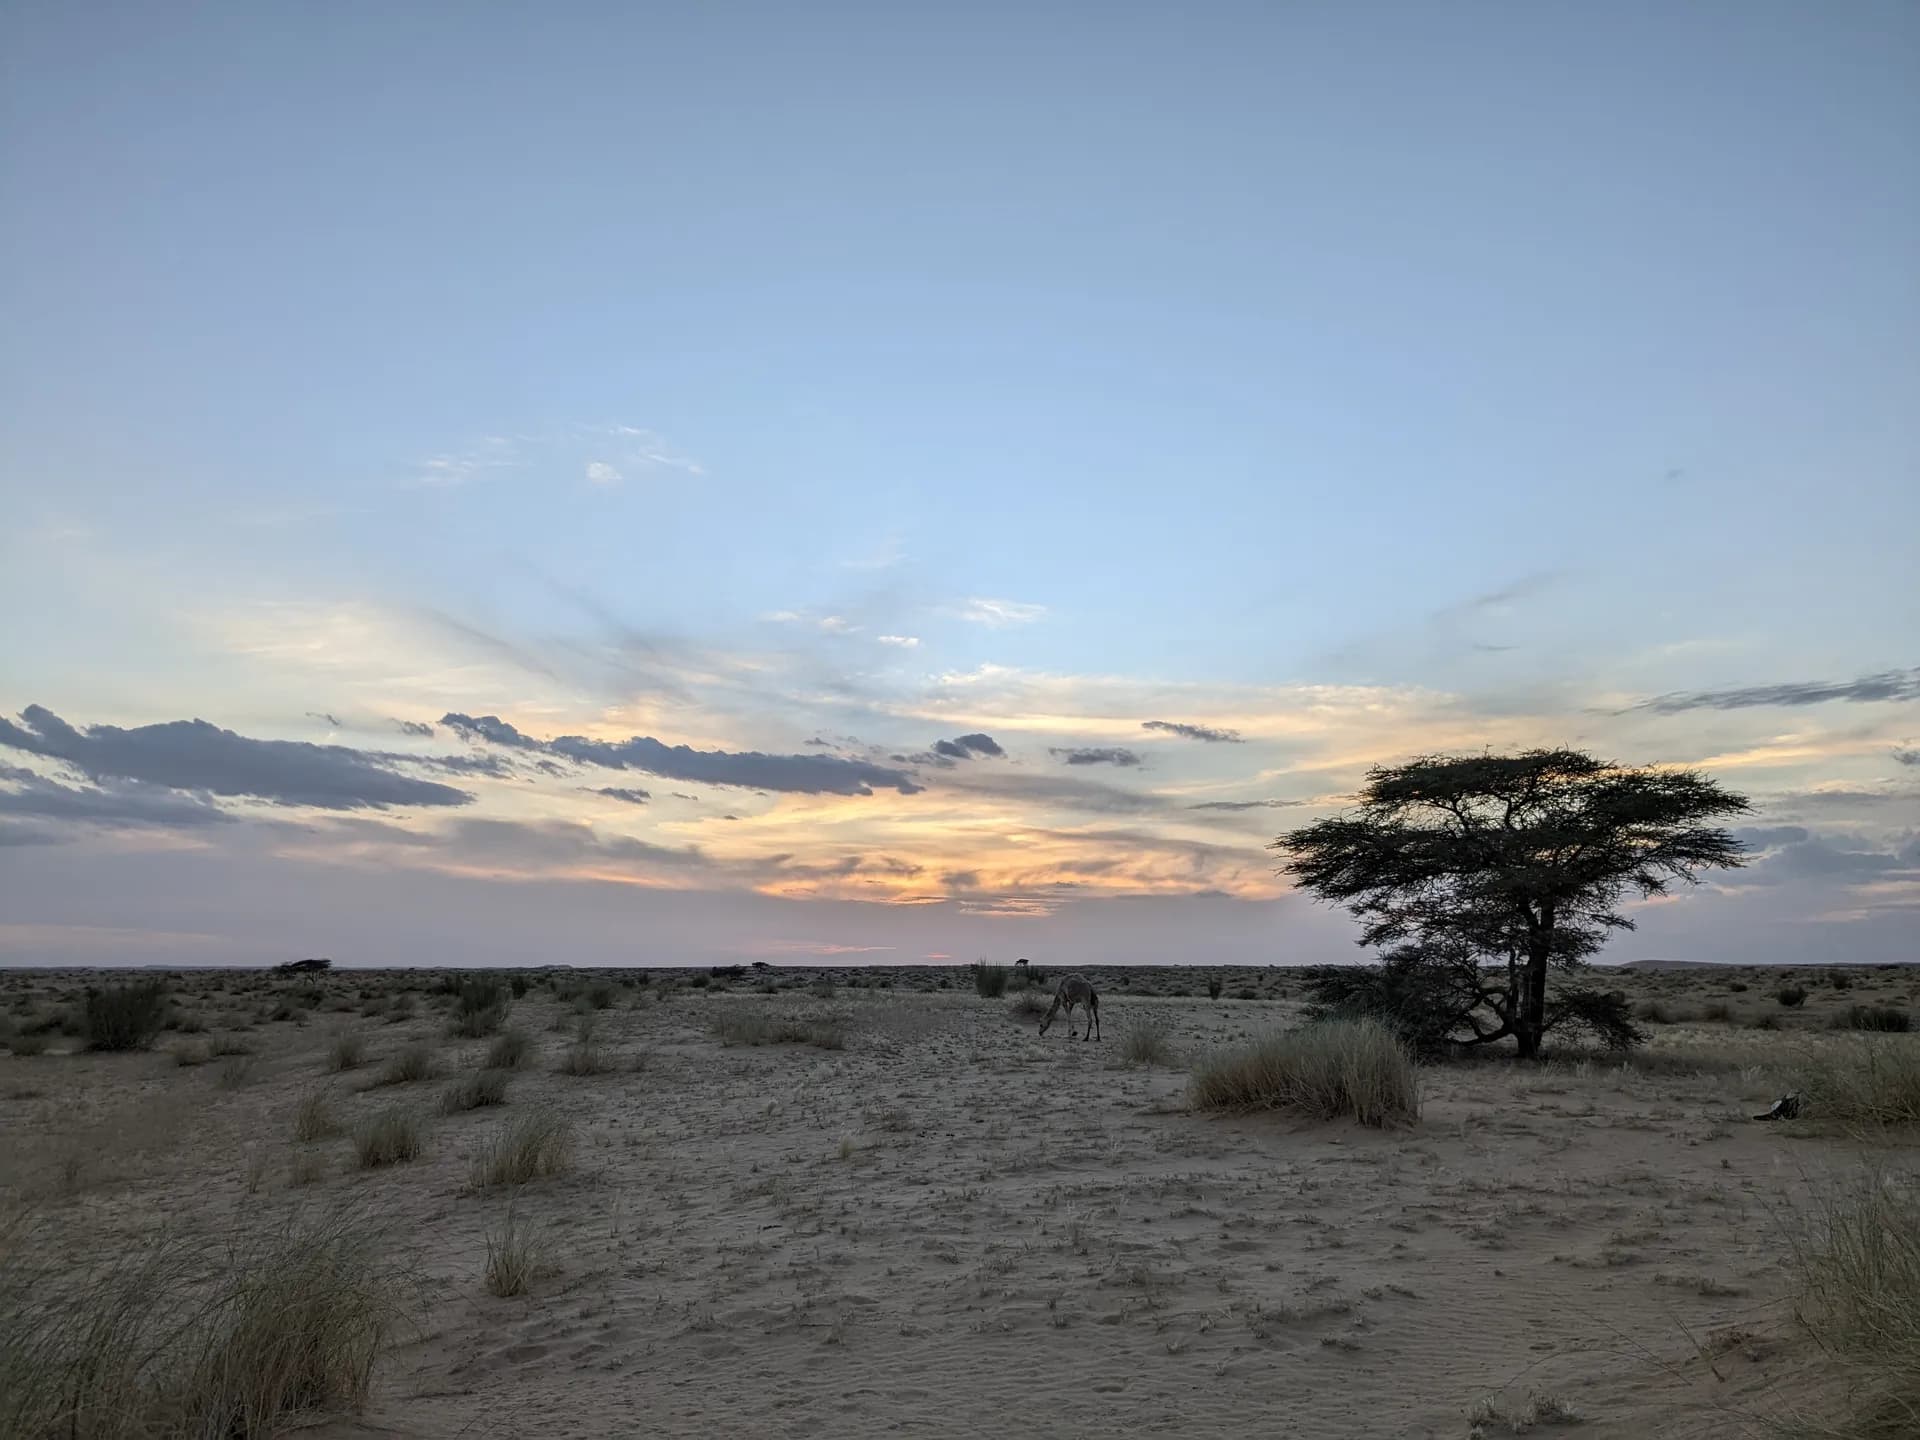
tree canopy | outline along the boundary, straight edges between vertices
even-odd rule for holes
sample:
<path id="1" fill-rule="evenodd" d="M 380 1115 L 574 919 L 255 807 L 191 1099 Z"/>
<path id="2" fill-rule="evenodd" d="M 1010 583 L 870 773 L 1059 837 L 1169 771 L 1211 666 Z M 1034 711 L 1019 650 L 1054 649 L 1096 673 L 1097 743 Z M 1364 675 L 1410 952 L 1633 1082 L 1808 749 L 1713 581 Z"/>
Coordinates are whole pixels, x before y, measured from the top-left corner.
<path id="1" fill-rule="evenodd" d="M 1513 755 L 1431 756 L 1370 771 L 1354 810 L 1280 836 L 1271 846 L 1289 856 L 1283 870 L 1320 899 L 1345 906 L 1362 924 L 1361 944 L 1392 948 L 1381 978 L 1416 987 L 1425 1008 L 1444 1002 L 1458 1038 L 1480 1043 L 1513 1036 L 1522 1055 L 1537 1055 L 1542 1038 L 1556 1023 L 1583 1022 L 1616 1044 L 1632 1034 L 1623 1012 L 1587 991 L 1571 991 L 1549 1007 L 1546 982 L 1550 968 L 1571 969 L 1599 949 L 1610 931 L 1634 928 L 1621 907 L 1624 897 L 1664 895 L 1675 882 L 1696 883 L 1704 870 L 1743 864 L 1742 846 L 1716 820 L 1747 811 L 1749 802 L 1695 771 L 1663 767 L 1624 767 L 1571 749 L 1536 749 Z M 1505 975 L 1483 973 L 1488 961 L 1505 965 Z"/>

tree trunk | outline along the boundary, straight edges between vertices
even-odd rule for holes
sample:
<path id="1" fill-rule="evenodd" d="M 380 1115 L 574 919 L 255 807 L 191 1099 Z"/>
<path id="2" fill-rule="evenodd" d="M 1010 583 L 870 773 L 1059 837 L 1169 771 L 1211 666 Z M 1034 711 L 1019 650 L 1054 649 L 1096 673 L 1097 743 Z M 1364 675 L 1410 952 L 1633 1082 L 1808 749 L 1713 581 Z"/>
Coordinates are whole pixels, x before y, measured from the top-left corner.
<path id="1" fill-rule="evenodd" d="M 1530 935 L 1515 1029 L 1519 1040 L 1519 1053 L 1522 1058 L 1537 1058 L 1544 1038 L 1547 978 L 1553 938 L 1552 919 L 1550 911 L 1543 924 Z"/>

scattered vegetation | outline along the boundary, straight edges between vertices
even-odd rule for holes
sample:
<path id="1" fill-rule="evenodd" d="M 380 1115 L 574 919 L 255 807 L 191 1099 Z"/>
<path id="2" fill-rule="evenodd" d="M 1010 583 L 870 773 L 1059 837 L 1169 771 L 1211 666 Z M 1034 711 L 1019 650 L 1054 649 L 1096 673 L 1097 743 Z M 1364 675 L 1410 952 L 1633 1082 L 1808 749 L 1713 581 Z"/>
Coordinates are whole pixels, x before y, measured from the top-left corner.
<path id="1" fill-rule="evenodd" d="M 1017 1019 L 1026 1020 L 1045 1015 L 1049 1007 L 1048 998 L 1038 990 L 1029 989 L 1021 991 L 1009 1004 L 1009 1013 Z"/>
<path id="2" fill-rule="evenodd" d="M 82 1012 L 82 1035 L 86 1050 L 120 1052 L 146 1049 L 165 1026 L 170 1001 L 164 984 L 156 979 L 126 985 L 87 989 Z"/>
<path id="3" fill-rule="evenodd" d="M 267 1435 L 282 1432 L 294 1416 L 359 1409 L 366 1399 L 374 1363 L 406 1315 L 404 1275 L 380 1258 L 375 1237 L 362 1219 L 341 1217 L 217 1251 L 165 1233 L 146 1245 L 115 1247 L 81 1277 L 64 1276 L 24 1223 L 0 1233 L 0 1434 L 15 1436 L 83 1436 L 93 1440 Z"/>
<path id="4" fill-rule="evenodd" d="M 1830 1028 L 1838 1030 L 1851 1030 L 1890 1033 L 1907 1033 L 1912 1029 L 1911 1013 L 1898 1007 L 1882 1005 L 1855 1004 L 1831 1016 Z"/>
<path id="5" fill-rule="evenodd" d="M 1377 1019 L 1325 1019 L 1298 1029 L 1275 1032 L 1246 1047 L 1207 1059 L 1194 1073 L 1190 1088 L 1196 1107 L 1231 1110 L 1284 1109 L 1326 1120 L 1347 1116 L 1374 1127 L 1418 1117 L 1417 1071 L 1412 1056 L 1393 1031 Z"/>
<path id="6" fill-rule="evenodd" d="M 50 1042 L 46 1033 L 21 1031 L 8 1038 L 7 1045 L 12 1054 L 25 1058 L 35 1057 L 44 1054 Z"/>
<path id="7" fill-rule="evenodd" d="M 710 1029 L 725 1044 L 763 1045 L 785 1043 L 805 1044 L 828 1050 L 845 1049 L 845 1036 L 843 1026 L 836 1019 L 787 1013 L 767 1013 L 757 1008 L 732 1004 L 712 1019 Z"/>
<path id="8" fill-rule="evenodd" d="M 418 1157 L 424 1148 L 421 1125 L 418 1118 L 412 1111 L 402 1107 L 392 1107 L 364 1120 L 356 1127 L 353 1137 L 356 1159 L 361 1168 L 376 1168 L 412 1160 Z"/>
<path id="9" fill-rule="evenodd" d="M 1217 975 L 1212 975 L 1207 978 L 1206 985 L 1208 999 L 1219 1000 L 1225 985 L 1224 977 Z"/>
<path id="10" fill-rule="evenodd" d="M 200 1066 L 208 1063 L 211 1058 L 211 1048 L 206 1042 L 195 1040 L 183 1040 L 170 1047 L 170 1052 L 176 1065 L 183 1068 Z"/>
<path id="11" fill-rule="evenodd" d="M 537 1108 L 513 1116 L 476 1155 L 472 1167 L 472 1183 L 477 1188 L 520 1184 L 563 1173 L 572 1166 L 574 1134 L 571 1124 L 556 1112 Z"/>

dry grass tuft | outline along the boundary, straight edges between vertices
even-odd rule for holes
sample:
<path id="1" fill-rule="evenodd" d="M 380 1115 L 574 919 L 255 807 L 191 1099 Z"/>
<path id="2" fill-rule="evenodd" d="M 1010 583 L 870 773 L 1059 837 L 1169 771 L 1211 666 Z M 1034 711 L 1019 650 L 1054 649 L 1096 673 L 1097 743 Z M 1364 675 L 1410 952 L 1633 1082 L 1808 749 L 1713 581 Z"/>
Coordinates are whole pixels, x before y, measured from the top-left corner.
<path id="1" fill-rule="evenodd" d="M 1169 1066 L 1175 1063 L 1176 1056 L 1170 1038 L 1170 1027 L 1162 1020 L 1146 1019 L 1132 1023 L 1121 1038 L 1120 1052 L 1123 1059 L 1130 1062 L 1150 1065 Z"/>
<path id="2" fill-rule="evenodd" d="M 517 1026 L 506 1030 L 494 1039 L 487 1051 L 484 1063 L 487 1068 L 509 1070 L 519 1069 L 533 1059 L 537 1051 L 537 1042 L 527 1031 Z"/>
<path id="3" fill-rule="evenodd" d="M 1814 1061 L 1805 1086 L 1808 1116 L 1818 1122 L 1831 1122 L 1850 1127 L 1899 1127 L 1920 1125 L 1920 1044 L 1907 1038 L 1864 1036 L 1834 1043 L 1834 1048 Z"/>
<path id="4" fill-rule="evenodd" d="M 424 1147 L 420 1119 L 411 1111 L 401 1107 L 392 1107 L 364 1120 L 355 1129 L 353 1139 L 357 1162 L 361 1168 L 376 1168 L 413 1160 L 421 1154 Z"/>
<path id="5" fill-rule="evenodd" d="M 436 1077 L 439 1073 L 437 1053 L 432 1045 L 423 1042 L 408 1045 L 390 1059 L 377 1075 L 373 1083 L 377 1086 L 386 1086 L 423 1081 Z"/>
<path id="6" fill-rule="evenodd" d="M 521 1113 L 508 1120 L 474 1158 L 471 1180 L 475 1188 L 520 1184 L 563 1173 L 571 1167 L 575 1135 L 570 1122 L 556 1112 L 539 1108 Z"/>
<path id="7" fill-rule="evenodd" d="M 488 1068 L 456 1079 L 443 1091 L 440 1104 L 441 1114 L 452 1114 L 505 1103 L 508 1082 L 511 1077 L 507 1070 Z"/>
<path id="8" fill-rule="evenodd" d="M 1800 1317 L 1817 1342 L 1851 1372 L 1850 1413 L 1844 1429 L 1818 1429 L 1816 1433 L 1862 1440 L 1894 1440 L 1920 1433 L 1920 1175 L 1867 1174 L 1826 1196 L 1813 1217 L 1810 1233 L 1796 1238 L 1796 1256 L 1802 1282 Z"/>
<path id="9" fill-rule="evenodd" d="M 527 1293 L 533 1279 L 544 1269 L 542 1240 L 535 1228 L 519 1219 L 514 1206 L 510 1204 L 499 1231 L 489 1229 L 486 1235 L 485 1285 L 489 1293 L 504 1299 Z"/>
<path id="10" fill-rule="evenodd" d="M 90 1440 L 191 1440 L 211 1436 L 262 1436 L 283 1431 L 294 1416 L 362 1408 L 376 1361 L 404 1316 L 404 1276 L 383 1260 L 363 1219 L 339 1217 L 217 1253 L 173 1234 L 107 1252 L 112 1256 L 80 1277 L 62 1276 L 24 1223 L 0 1234 L 0 1435 L 86 1437 Z"/>
<path id="11" fill-rule="evenodd" d="M 1348 1116 L 1373 1126 L 1419 1117 L 1417 1070 L 1413 1058 L 1388 1027 L 1373 1019 L 1324 1020 L 1298 1029 L 1273 1033 L 1242 1049 L 1207 1059 L 1194 1073 L 1190 1090 L 1196 1107 L 1234 1110 L 1285 1109 L 1325 1120 Z"/>
<path id="12" fill-rule="evenodd" d="M 1044 1015 L 1049 1007 L 1049 999 L 1044 993 L 1031 989 L 1024 989 L 1009 1003 L 1008 1010 L 1010 1015 L 1017 1020 L 1030 1020 Z"/>
<path id="13" fill-rule="evenodd" d="M 353 1030 L 342 1030 L 330 1037 L 327 1062 L 329 1070 L 336 1072 L 348 1071 L 363 1063 L 365 1056 L 365 1039 L 363 1033 Z"/>
<path id="14" fill-rule="evenodd" d="M 303 1143 L 326 1139 L 338 1134 L 340 1127 L 333 1111 L 331 1095 L 323 1090 L 313 1090 L 303 1095 L 296 1108 L 294 1122 L 294 1139 Z"/>

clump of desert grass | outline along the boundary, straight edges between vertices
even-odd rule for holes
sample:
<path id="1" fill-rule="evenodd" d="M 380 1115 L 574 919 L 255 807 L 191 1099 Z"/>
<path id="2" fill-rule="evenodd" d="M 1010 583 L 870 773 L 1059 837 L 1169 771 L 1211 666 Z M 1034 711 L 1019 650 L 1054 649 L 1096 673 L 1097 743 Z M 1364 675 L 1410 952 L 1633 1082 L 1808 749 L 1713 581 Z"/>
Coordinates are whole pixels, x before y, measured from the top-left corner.
<path id="1" fill-rule="evenodd" d="M 218 1249 L 166 1232 L 139 1244 L 102 1248 L 99 1262 L 78 1276 L 55 1266 L 54 1251 L 25 1221 L 0 1230 L 0 1435 L 86 1437 L 90 1440 L 181 1440 L 280 1433 L 299 1417 L 362 1408 L 376 1362 L 408 1314 L 406 1275 L 382 1255 L 378 1236 L 361 1217 L 338 1216 Z"/>
<path id="2" fill-rule="evenodd" d="M 1121 1037 L 1120 1052 L 1123 1059 L 1133 1063 L 1163 1066 L 1173 1065 L 1175 1058 L 1169 1026 L 1163 1021 L 1155 1019 L 1142 1019 L 1131 1024 Z"/>
<path id="3" fill-rule="evenodd" d="M 555 1068 L 555 1073 L 576 1078 L 584 1078 L 606 1073 L 614 1068 L 614 1061 L 602 1046 L 589 1035 L 578 1039 L 564 1051 Z"/>
<path id="4" fill-rule="evenodd" d="M 395 1054 L 377 1074 L 373 1083 L 377 1086 L 388 1086 L 434 1079 L 439 1073 L 437 1053 L 432 1045 L 422 1042 L 408 1045 Z"/>
<path id="5" fill-rule="evenodd" d="M 971 974 L 977 995 L 983 998 L 998 998 L 1005 994 L 1009 981 L 1009 967 L 983 961 L 971 965 Z"/>
<path id="6" fill-rule="evenodd" d="M 364 1062 L 366 1045 L 364 1035 L 359 1031 L 343 1029 L 331 1036 L 328 1043 L 327 1066 L 333 1072 L 344 1072 L 355 1068 Z"/>
<path id="7" fill-rule="evenodd" d="M 258 1076 L 258 1065 L 255 1057 L 249 1053 L 230 1055 L 223 1059 L 215 1071 L 217 1083 L 223 1090 L 238 1090 L 252 1084 Z"/>
<path id="8" fill-rule="evenodd" d="M 486 1234 L 485 1284 L 489 1293 L 504 1299 L 526 1294 L 533 1280 L 544 1269 L 544 1246 L 537 1229 L 519 1217 L 515 1206 L 510 1203 L 500 1229 L 489 1228 Z"/>
<path id="9" fill-rule="evenodd" d="M 507 1070 L 488 1068 L 463 1076 L 453 1081 L 442 1093 L 440 1107 L 442 1114 L 451 1114 L 504 1104 L 510 1074 Z"/>
<path id="10" fill-rule="evenodd" d="M 488 1069 L 512 1070 L 521 1068 L 533 1058 L 537 1049 L 537 1042 L 527 1031 L 516 1026 L 505 1030 L 494 1039 L 487 1049 L 484 1064 Z"/>
<path id="11" fill-rule="evenodd" d="M 7 1047 L 12 1054 L 24 1058 L 32 1058 L 44 1054 L 50 1041 L 44 1032 L 31 1032 L 21 1031 L 10 1036 L 7 1041 Z"/>
<path id="12" fill-rule="evenodd" d="M 170 1002 L 165 985 L 156 979 L 123 985 L 88 990 L 81 1011 L 81 1032 L 86 1050 L 116 1052 L 146 1049 L 164 1027 Z"/>
<path id="13" fill-rule="evenodd" d="M 845 1027 L 836 1019 L 788 1013 L 768 1013 L 752 1005 L 730 1005 L 711 1019 L 710 1030 L 724 1044 L 753 1046 L 788 1043 L 803 1044 L 829 1050 L 845 1049 Z"/>
<path id="14" fill-rule="evenodd" d="M 353 1141 L 356 1160 L 361 1169 L 379 1168 L 416 1159 L 424 1149 L 422 1129 L 418 1116 L 404 1107 L 392 1107 L 362 1120 L 354 1130 Z"/>
<path id="15" fill-rule="evenodd" d="M 1920 1176 L 1911 1171 L 1899 1174 L 1867 1172 L 1825 1194 L 1816 1204 L 1805 1231 L 1793 1237 L 1800 1282 L 1799 1319 L 1820 1346 L 1849 1371 L 1848 1414 L 1843 1428 L 1806 1427 L 1814 1434 L 1864 1440 L 1894 1440 L 1920 1433 Z"/>
<path id="16" fill-rule="evenodd" d="M 1412 1056 L 1389 1027 L 1371 1018 L 1324 1020 L 1296 1029 L 1272 1033 L 1244 1047 L 1210 1057 L 1193 1072 L 1190 1095 L 1197 1108 L 1233 1110 L 1283 1109 L 1326 1121 L 1346 1116 L 1372 1126 L 1417 1119 L 1419 1111 L 1417 1068 Z"/>
<path id="17" fill-rule="evenodd" d="M 332 1106 L 332 1097 L 327 1091 L 316 1089 L 303 1094 L 296 1106 L 293 1125 L 295 1141 L 305 1143 L 330 1138 L 339 1133 L 340 1127 Z"/>
<path id="18" fill-rule="evenodd" d="M 1044 1015 L 1049 1007 L 1049 1000 L 1042 992 L 1031 989 L 1025 989 L 1018 993 L 1008 1005 L 1009 1014 L 1017 1020 L 1027 1020 Z"/>
<path id="19" fill-rule="evenodd" d="M 1920 1125 L 1920 1044 L 1903 1038 L 1863 1035 L 1845 1040 L 1837 1040 L 1809 1066 L 1804 1086 L 1805 1112 L 1810 1120 L 1855 1128 L 1877 1129 Z"/>
<path id="20" fill-rule="evenodd" d="M 184 1068 L 197 1067 L 208 1063 L 211 1058 L 211 1048 L 205 1041 L 191 1040 L 184 1040 L 173 1044 L 170 1048 L 171 1055 L 176 1066 Z"/>
<path id="21" fill-rule="evenodd" d="M 495 975 L 470 976 L 461 981 L 455 995 L 455 1007 L 451 1030 L 456 1037 L 472 1039 L 484 1037 L 498 1032 L 505 1021 L 510 1005 L 510 988 L 506 981 Z"/>
<path id="22" fill-rule="evenodd" d="M 505 1185 L 517 1185 L 563 1173 L 571 1167 L 575 1142 L 572 1124 L 558 1113 L 548 1109 L 532 1109 L 513 1116 L 476 1152 L 471 1169 L 471 1184 L 477 1189 Z"/>

